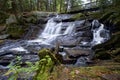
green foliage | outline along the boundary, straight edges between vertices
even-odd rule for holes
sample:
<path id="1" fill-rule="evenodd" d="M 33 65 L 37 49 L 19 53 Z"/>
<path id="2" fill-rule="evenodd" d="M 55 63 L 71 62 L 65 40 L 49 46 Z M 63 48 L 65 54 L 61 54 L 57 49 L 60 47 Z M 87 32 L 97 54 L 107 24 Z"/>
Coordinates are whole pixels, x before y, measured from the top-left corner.
<path id="1" fill-rule="evenodd" d="M 51 58 L 49 57 L 51 56 L 46 55 L 44 58 L 39 61 L 39 70 L 38 68 L 37 73 L 34 79 L 35 80 L 47 80 L 49 76 L 50 72 L 53 67 L 54 64 Z"/>
<path id="2" fill-rule="evenodd" d="M 6 12 L 0 11 L 0 24 L 3 24 L 7 21 L 6 20 L 9 16 Z"/>
<path id="3" fill-rule="evenodd" d="M 12 62 L 9 66 L 9 68 L 10 68 L 7 73 L 3 74 L 10 77 L 7 79 L 10 80 L 17 80 L 19 78 L 24 78 L 28 79 L 29 78 L 31 73 L 35 72 L 38 68 L 38 62 L 37 62 L 34 64 L 30 62 L 26 62 L 26 67 L 22 67 L 19 65 L 23 63 L 19 62 L 21 61 L 21 57 L 17 57 L 16 59 L 16 63 L 14 66 Z M 20 75 L 25 75 L 23 76 Z"/>
<path id="4" fill-rule="evenodd" d="M 51 51 L 47 49 L 42 49 L 44 50 L 40 50 L 39 54 L 38 54 L 41 60 L 39 62 L 39 69 L 37 71 L 36 76 L 35 74 L 34 80 L 48 80 L 49 77 L 51 72 L 53 69 L 56 62 L 58 61 L 55 57 L 53 53 L 51 53 Z"/>
<path id="5" fill-rule="evenodd" d="M 41 61 L 39 61 L 34 64 L 30 62 L 26 62 L 26 66 L 25 67 L 21 67 L 21 63 L 22 65 L 21 61 L 21 57 L 17 57 L 15 65 L 12 64 L 12 62 L 9 66 L 10 69 L 9 70 L 5 75 L 8 76 L 6 75 L 10 76 L 8 80 L 17 80 L 19 78 L 23 78 L 27 79 L 31 76 L 29 75 L 32 74 L 36 72 L 35 77 L 34 75 L 34 80 L 48 80 L 49 77 L 51 72 L 52 72 L 53 69 L 55 65 L 55 59 L 53 59 L 54 57 L 50 54 L 52 54 L 50 50 L 44 49 L 42 50 L 40 50 L 39 54 L 40 60 Z M 22 76 L 23 75 L 25 76 Z"/>

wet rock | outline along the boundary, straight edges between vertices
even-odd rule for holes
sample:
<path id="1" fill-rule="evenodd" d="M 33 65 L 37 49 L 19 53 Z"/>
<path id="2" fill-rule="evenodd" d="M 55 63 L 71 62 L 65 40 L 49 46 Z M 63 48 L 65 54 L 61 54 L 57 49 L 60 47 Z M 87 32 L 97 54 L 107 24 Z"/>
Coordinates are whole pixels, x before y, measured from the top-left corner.
<path id="1" fill-rule="evenodd" d="M 8 70 L 9 68 L 9 67 L 1 65 L 0 66 L 0 70 Z"/>
<path id="2" fill-rule="evenodd" d="M 92 39 L 93 35 L 93 34 L 91 30 L 86 30 L 88 31 L 83 31 L 83 35 L 82 33 L 81 37 L 91 37 Z"/>
<path id="3" fill-rule="evenodd" d="M 64 49 L 64 50 L 68 55 L 69 56 L 78 57 L 83 56 L 87 56 L 93 53 L 92 52 L 90 49 L 84 49 L 86 50 L 82 49 L 75 49 L 71 48 L 71 50 L 69 47 L 68 49 Z"/>
<path id="4" fill-rule="evenodd" d="M 65 46 L 75 45 L 79 44 L 79 43 L 81 39 L 82 38 L 77 37 L 77 39 L 74 35 L 74 37 L 71 36 L 67 37 L 69 36 L 65 36 L 61 38 L 58 40 L 58 41 L 60 45 Z"/>
<path id="5" fill-rule="evenodd" d="M 61 21 L 63 22 L 72 22 L 76 20 L 74 19 L 70 18 L 72 19 L 65 19 Z"/>
<path id="6" fill-rule="evenodd" d="M 99 28 L 100 24 L 98 20 L 93 20 L 92 25 L 92 29 Z"/>
<path id="7" fill-rule="evenodd" d="M 0 35 L 0 40 L 8 38 L 10 35 L 8 34 L 3 34 L 5 35 Z"/>
<path id="8" fill-rule="evenodd" d="M 87 26 L 83 26 L 81 27 L 76 27 L 76 31 L 78 32 L 79 31 L 87 31 L 91 29 L 92 28 Z"/>
<path id="9" fill-rule="evenodd" d="M 80 66 L 86 66 L 88 64 L 86 64 L 88 60 L 87 57 L 81 57 L 79 58 L 78 58 L 75 64 L 75 66 L 79 67 Z"/>
<path id="10" fill-rule="evenodd" d="M 81 41 L 86 42 L 91 42 L 92 40 L 92 38 L 90 37 L 81 37 Z"/>
<path id="11" fill-rule="evenodd" d="M 57 15 L 53 13 L 52 13 L 47 16 L 49 17 L 55 17 Z"/>
<path id="12" fill-rule="evenodd" d="M 8 80 L 8 77 L 4 76 L 0 76 L 0 80 Z"/>
<path id="13" fill-rule="evenodd" d="M 22 59 L 21 59 L 23 63 L 28 62 L 35 62 L 39 60 L 39 59 L 38 55 L 26 55 L 22 56 Z"/>
<path id="14" fill-rule="evenodd" d="M 43 24 L 47 23 L 47 19 L 41 18 L 39 20 L 38 19 L 36 23 L 39 24 Z"/>
<path id="15" fill-rule="evenodd" d="M 0 57 L 8 55 L 12 55 L 13 53 L 14 52 L 8 51 L 2 52 L 1 50 Z"/>

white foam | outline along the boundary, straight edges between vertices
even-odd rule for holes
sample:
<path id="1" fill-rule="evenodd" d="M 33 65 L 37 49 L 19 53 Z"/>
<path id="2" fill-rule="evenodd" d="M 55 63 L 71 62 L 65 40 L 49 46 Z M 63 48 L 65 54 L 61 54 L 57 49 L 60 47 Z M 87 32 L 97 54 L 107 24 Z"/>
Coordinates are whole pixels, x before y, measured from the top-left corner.
<path id="1" fill-rule="evenodd" d="M 20 46 L 21 47 L 17 47 L 9 49 L 11 51 L 16 51 L 25 52 L 29 52 L 27 50 Z"/>

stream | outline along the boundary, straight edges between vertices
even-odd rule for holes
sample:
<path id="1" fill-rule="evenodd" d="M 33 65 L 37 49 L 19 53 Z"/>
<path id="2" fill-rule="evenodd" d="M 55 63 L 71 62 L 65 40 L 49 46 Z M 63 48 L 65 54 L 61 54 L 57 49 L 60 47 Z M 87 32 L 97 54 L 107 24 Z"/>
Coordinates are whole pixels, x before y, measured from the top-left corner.
<path id="1" fill-rule="evenodd" d="M 58 43 L 63 50 L 58 53 L 61 54 L 66 61 L 66 57 L 69 57 L 70 62 L 71 61 L 75 59 L 77 60 L 73 63 L 68 63 L 77 66 L 85 66 L 86 64 L 86 63 L 90 62 L 93 56 L 94 56 L 94 52 L 91 48 L 96 45 L 99 44 L 103 43 L 108 40 L 110 39 L 109 30 L 105 29 L 104 23 L 103 25 L 101 22 L 100 24 L 98 20 L 93 20 L 92 22 L 84 20 L 81 20 L 69 22 L 63 22 L 62 20 L 68 19 L 71 18 L 71 15 L 61 14 L 62 15 L 57 15 L 49 19 L 44 29 L 41 34 L 39 34 L 37 38 L 33 40 L 18 40 L 14 41 L 10 40 L 5 42 L 4 44 L 0 46 L 0 69 L 4 69 L 8 68 L 7 66 L 16 59 L 17 56 L 21 56 L 21 60 L 24 64 L 26 61 L 35 62 L 39 60 L 39 58 L 37 54 L 39 50 L 43 48 L 47 48 L 52 49 L 50 48 L 55 48 Z"/>

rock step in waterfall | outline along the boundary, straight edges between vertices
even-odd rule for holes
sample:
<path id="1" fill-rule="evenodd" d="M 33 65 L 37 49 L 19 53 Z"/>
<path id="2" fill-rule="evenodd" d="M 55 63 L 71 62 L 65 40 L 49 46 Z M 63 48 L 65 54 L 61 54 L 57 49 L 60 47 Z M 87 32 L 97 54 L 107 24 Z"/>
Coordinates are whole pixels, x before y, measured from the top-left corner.
<path id="1" fill-rule="evenodd" d="M 13 42 L 14 43 L 8 42 L 7 44 L 0 46 L 0 56 L 2 56 L 1 60 L 0 58 L 0 63 L 3 63 L 4 61 L 5 60 L 9 62 L 11 61 L 18 55 L 22 57 L 22 61 L 35 61 L 39 60 L 39 59 L 36 53 L 41 49 L 44 48 L 52 48 L 56 46 L 56 44 L 59 44 L 63 49 L 63 51 L 61 52 L 59 52 L 64 58 L 66 60 L 65 56 L 66 57 L 68 57 L 70 59 L 76 59 L 76 63 L 73 63 L 77 66 L 84 65 L 88 62 L 89 62 L 93 55 L 93 50 L 92 52 L 91 47 L 102 43 L 106 41 L 110 38 L 109 35 L 109 31 L 104 28 L 105 26 L 102 24 L 97 20 L 93 20 L 93 22 L 92 23 L 88 21 L 83 20 L 70 22 L 62 22 L 62 20 L 70 18 L 70 15 L 58 15 L 55 17 L 51 17 L 53 18 L 49 19 L 44 30 L 43 31 L 38 37 L 37 39 L 31 40 L 24 40 L 16 42 L 17 43 Z M 8 44 L 9 43 L 11 44 Z"/>

